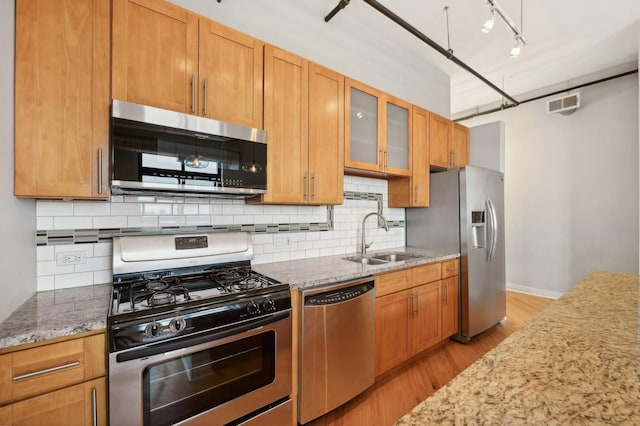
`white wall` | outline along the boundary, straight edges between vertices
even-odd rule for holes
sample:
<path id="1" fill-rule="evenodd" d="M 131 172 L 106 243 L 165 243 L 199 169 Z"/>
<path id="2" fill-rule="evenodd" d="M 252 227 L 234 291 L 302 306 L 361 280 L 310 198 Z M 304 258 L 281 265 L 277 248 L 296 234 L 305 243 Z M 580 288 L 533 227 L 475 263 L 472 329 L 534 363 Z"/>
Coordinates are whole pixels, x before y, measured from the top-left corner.
<path id="1" fill-rule="evenodd" d="M 633 75 L 580 89 L 582 107 L 571 115 L 546 114 L 546 98 L 517 107 L 463 122 L 469 127 L 502 119 L 506 124 L 505 164 L 506 238 L 506 275 L 508 287 L 543 295 L 556 296 L 566 291 L 594 269 L 632 273 L 638 273 L 639 256 L 638 217 L 639 202 L 638 119 L 638 77 Z"/>
<path id="2" fill-rule="evenodd" d="M 18 200 L 13 196 L 14 168 L 14 74 L 13 64 L 14 54 L 14 2 L 2 0 L 0 4 L 0 57 L 2 61 L 0 68 L 0 124 L 0 271 L 3 271 L 0 280 L 0 322 L 4 319 L 36 290 L 35 254 L 35 202 L 31 200 Z"/>
<path id="3" fill-rule="evenodd" d="M 220 3 L 214 0 L 169 0 L 176 4 L 269 43 L 294 53 L 400 98 L 444 116 L 450 117 L 450 78 L 428 62 L 422 53 L 432 49 L 363 2 L 353 1 L 327 24 L 323 19 L 339 1 L 335 0 L 224 0 Z M 401 46 L 389 42 L 391 32 L 402 32 L 406 40 Z M 376 17 L 368 22 L 381 22 L 379 28 L 365 25 L 363 17 L 371 15 Z"/>

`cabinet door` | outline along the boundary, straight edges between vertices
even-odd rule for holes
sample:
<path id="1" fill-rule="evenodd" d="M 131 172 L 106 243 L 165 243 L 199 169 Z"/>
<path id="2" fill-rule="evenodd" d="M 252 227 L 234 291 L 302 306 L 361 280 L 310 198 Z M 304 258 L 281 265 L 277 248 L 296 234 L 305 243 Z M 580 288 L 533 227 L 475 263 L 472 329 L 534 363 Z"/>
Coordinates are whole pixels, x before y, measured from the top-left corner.
<path id="1" fill-rule="evenodd" d="M 430 176 L 429 163 L 429 112 L 413 105 L 412 110 L 412 133 L 411 138 L 412 150 L 411 154 L 412 162 L 412 168 L 410 177 L 389 177 L 388 184 L 389 207 L 429 207 L 429 180 Z"/>
<path id="2" fill-rule="evenodd" d="M 412 122 L 411 105 L 401 100 L 386 96 L 385 99 L 385 120 L 383 123 L 385 130 L 385 142 L 383 145 L 383 171 L 390 175 L 407 176 L 411 175 L 411 144 Z"/>
<path id="3" fill-rule="evenodd" d="M 412 342 L 412 348 L 411 355 L 416 354 L 432 346 L 441 341 L 441 335 L 440 280 L 413 288 L 412 298 L 412 302 L 414 313 L 410 326 L 410 334 Z"/>
<path id="4" fill-rule="evenodd" d="M 410 356 L 411 350 L 411 343 L 409 339 L 409 335 L 408 324 L 412 314 L 412 293 L 408 290 L 376 298 L 376 375 L 379 375 L 393 367 L 399 364 Z"/>
<path id="5" fill-rule="evenodd" d="M 453 123 L 452 132 L 452 142 L 453 160 L 455 167 L 462 167 L 468 164 L 468 151 L 469 147 L 468 145 L 469 129 L 466 127 L 457 123 Z"/>
<path id="6" fill-rule="evenodd" d="M 309 75 L 309 193 L 308 201 L 312 204 L 339 204 L 343 203 L 344 182 L 344 77 L 340 74 L 315 64 L 310 64 Z"/>
<path id="7" fill-rule="evenodd" d="M 263 83 L 263 59 L 264 43 L 258 40 L 217 23 L 201 18 L 199 28 L 199 105 L 199 115 L 219 120 L 262 129 Z"/>
<path id="8" fill-rule="evenodd" d="M 429 207 L 429 166 L 430 162 L 429 141 L 429 113 L 421 108 L 413 107 L 413 127 L 412 144 L 413 148 L 412 157 L 412 174 L 411 207 Z"/>
<path id="9" fill-rule="evenodd" d="M 458 332 L 458 276 L 452 276 L 454 277 L 447 278 L 442 281 L 442 338 L 446 338 Z"/>
<path id="10" fill-rule="evenodd" d="M 16 5 L 15 101 L 15 195 L 42 198 L 87 198 L 106 199 L 108 195 L 108 138 L 109 108 L 110 8 L 108 2 L 100 0 L 80 0 L 72 2 L 53 2 L 46 0 L 17 0 Z"/>
<path id="11" fill-rule="evenodd" d="M 348 139 L 345 143 L 345 167 L 374 171 L 381 171 L 383 160 L 383 149 L 381 136 L 384 132 L 381 118 L 383 114 L 383 105 L 380 99 L 380 93 L 373 88 L 349 79 L 345 79 L 345 103 L 349 109 L 346 115 L 345 130 Z"/>
<path id="12" fill-rule="evenodd" d="M 95 416 L 98 425 L 106 425 L 106 387 L 104 377 L 85 383 L 76 385 L 18 402 L 10 405 L 12 421 L 13 426 L 27 425 L 32 426 L 46 426 L 93 425 Z"/>
<path id="13" fill-rule="evenodd" d="M 185 113 L 196 113 L 197 107 L 198 18 L 184 9 L 162 0 L 113 0 L 112 90 L 113 98 Z"/>
<path id="14" fill-rule="evenodd" d="M 450 138 L 451 140 L 451 124 L 450 120 L 432 113 L 430 113 L 430 126 L 429 130 L 430 134 L 430 164 L 437 167 L 445 168 L 449 168 L 451 165 Z"/>
<path id="15" fill-rule="evenodd" d="M 264 126 L 267 133 L 268 152 L 267 163 L 267 192 L 263 198 L 263 202 L 282 203 L 306 203 L 308 183 L 308 62 L 302 58 L 267 44 L 265 48 L 264 92 Z"/>

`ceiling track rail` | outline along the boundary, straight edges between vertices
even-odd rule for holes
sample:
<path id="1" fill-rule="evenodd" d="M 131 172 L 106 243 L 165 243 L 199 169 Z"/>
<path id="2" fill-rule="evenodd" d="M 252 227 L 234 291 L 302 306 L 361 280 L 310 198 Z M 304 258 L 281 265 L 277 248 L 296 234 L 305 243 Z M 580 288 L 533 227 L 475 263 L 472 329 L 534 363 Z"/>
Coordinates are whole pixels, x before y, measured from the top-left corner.
<path id="1" fill-rule="evenodd" d="M 636 69 L 603 78 L 584 83 L 552 92 L 526 99 L 519 102 L 519 105 L 522 104 L 538 100 L 548 97 L 568 92 L 585 87 L 605 82 L 611 80 L 619 78 L 638 73 L 638 69 Z M 484 111 L 475 113 L 459 118 L 453 119 L 453 121 L 458 122 L 473 118 L 479 116 L 486 115 L 517 106 L 512 104 L 513 105 L 504 105 Z"/>
<path id="2" fill-rule="evenodd" d="M 520 103 L 505 92 L 458 58 L 453 54 L 453 50 L 447 50 L 425 35 L 407 22 L 375 0 L 362 0 L 367 4 L 397 24 L 423 42 L 453 62 L 479 79 L 492 89 L 498 93 L 513 104 L 508 106 L 516 106 Z M 341 0 L 339 4 L 324 18 L 326 23 L 350 2 L 346 0 Z"/>

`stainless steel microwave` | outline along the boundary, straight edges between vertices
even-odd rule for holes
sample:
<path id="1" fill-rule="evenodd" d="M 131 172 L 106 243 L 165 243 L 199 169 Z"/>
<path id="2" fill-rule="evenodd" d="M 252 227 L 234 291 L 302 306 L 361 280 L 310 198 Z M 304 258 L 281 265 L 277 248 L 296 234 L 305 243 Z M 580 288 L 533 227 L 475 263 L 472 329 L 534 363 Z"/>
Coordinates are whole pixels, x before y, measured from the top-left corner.
<path id="1" fill-rule="evenodd" d="M 186 114 L 118 100 L 112 102 L 111 141 L 111 194 L 150 193 L 154 194 L 246 198 L 266 192 L 266 172 L 267 148 L 265 131 Z"/>

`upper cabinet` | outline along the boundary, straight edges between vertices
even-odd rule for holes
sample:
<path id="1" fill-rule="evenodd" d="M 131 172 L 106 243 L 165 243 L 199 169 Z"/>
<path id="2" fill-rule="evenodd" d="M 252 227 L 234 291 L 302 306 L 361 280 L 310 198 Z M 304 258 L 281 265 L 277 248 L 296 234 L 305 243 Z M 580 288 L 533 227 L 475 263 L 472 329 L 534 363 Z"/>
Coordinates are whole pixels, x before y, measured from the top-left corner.
<path id="1" fill-rule="evenodd" d="M 52 2 L 48 0 L 16 0 L 15 107 L 15 195 L 24 197 L 106 199 L 108 195 L 109 77 L 110 61 L 110 4 L 102 0 L 80 0 L 72 2 Z"/>
<path id="2" fill-rule="evenodd" d="M 447 168 L 462 167 L 468 164 L 468 128 L 431 112 L 430 117 L 430 145 L 431 165 L 440 168 Z"/>
<path id="3" fill-rule="evenodd" d="M 452 130 L 452 148 L 451 146 L 454 167 L 462 167 L 468 164 L 469 160 L 469 128 L 454 122 Z"/>
<path id="4" fill-rule="evenodd" d="M 267 183 L 267 192 L 258 199 L 265 203 L 298 204 L 341 204 L 343 197 L 344 97 L 344 78 L 339 74 L 310 62 L 298 56 L 267 44 L 265 52 L 264 95 L 264 126 L 268 136 Z"/>
<path id="5" fill-rule="evenodd" d="M 113 59 L 112 90 L 113 98 L 202 116 L 252 127 L 262 128 L 262 84 L 264 43 L 222 25 L 198 16 L 168 2 L 153 0 L 113 0 Z"/>
<path id="6" fill-rule="evenodd" d="M 346 79 L 345 86 L 345 103 L 349 110 L 346 115 L 346 134 L 348 139 L 345 145 L 345 167 L 365 171 L 380 172 L 388 175 L 407 176 L 411 175 L 411 105 L 368 86 L 350 79 Z"/>
<path id="7" fill-rule="evenodd" d="M 388 184 L 389 207 L 428 207 L 429 205 L 429 135 L 429 112 L 419 107 L 413 106 L 412 111 L 412 125 L 413 129 L 412 138 L 412 172 L 410 177 L 390 177 Z"/>

